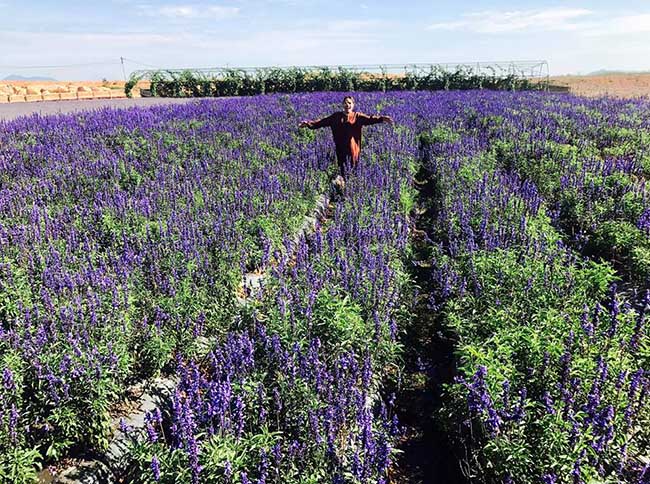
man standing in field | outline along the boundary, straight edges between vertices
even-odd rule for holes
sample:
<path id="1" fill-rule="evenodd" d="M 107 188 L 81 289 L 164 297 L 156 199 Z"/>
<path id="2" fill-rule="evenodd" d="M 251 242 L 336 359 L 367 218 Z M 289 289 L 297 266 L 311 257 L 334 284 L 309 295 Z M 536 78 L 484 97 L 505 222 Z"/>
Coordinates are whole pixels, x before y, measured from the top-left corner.
<path id="1" fill-rule="evenodd" d="M 299 128 L 316 129 L 326 127 L 330 127 L 332 131 L 340 174 L 335 180 L 335 185 L 342 190 L 344 186 L 345 168 L 349 166 L 354 169 L 358 163 L 361 145 L 362 126 L 377 124 L 386 122 L 392 125 L 393 119 L 389 116 L 370 116 L 354 111 L 354 100 L 352 96 L 346 96 L 343 100 L 343 111 L 339 111 L 319 120 L 304 121 L 299 124 Z"/>

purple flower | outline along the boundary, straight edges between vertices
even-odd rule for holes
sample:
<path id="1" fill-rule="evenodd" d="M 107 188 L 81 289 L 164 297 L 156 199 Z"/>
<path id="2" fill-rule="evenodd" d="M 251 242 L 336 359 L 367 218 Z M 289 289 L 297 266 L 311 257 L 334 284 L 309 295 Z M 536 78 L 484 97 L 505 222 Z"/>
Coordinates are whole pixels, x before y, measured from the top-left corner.
<path id="1" fill-rule="evenodd" d="M 527 390 L 525 387 L 520 390 L 519 401 L 517 405 L 513 414 L 512 419 L 517 422 L 523 419 L 525 414 L 525 403 L 527 395 Z"/>
<path id="2" fill-rule="evenodd" d="M 573 477 L 573 483 L 576 484 L 581 484 L 583 481 L 581 475 L 582 477 L 581 466 L 581 457 L 574 462 L 573 470 L 572 468 L 571 476 Z"/>
<path id="3" fill-rule="evenodd" d="M 119 425 L 120 430 L 122 433 L 127 434 L 131 432 L 132 428 L 126 424 L 126 422 L 124 418 L 120 418 Z"/>
<path id="4" fill-rule="evenodd" d="M 544 474 L 546 475 L 542 476 L 542 483 L 545 484 L 556 484 L 557 482 L 557 476 L 554 474 Z"/>
<path id="5" fill-rule="evenodd" d="M 581 326 L 585 333 L 589 338 L 593 338 L 594 334 L 594 327 L 593 323 L 589 320 L 589 307 L 585 304 L 581 318 Z"/>
<path id="6" fill-rule="evenodd" d="M 5 389 L 9 392 L 13 392 L 15 389 L 15 384 L 12 371 L 9 368 L 5 367 L 3 371 L 3 385 Z"/>
<path id="7" fill-rule="evenodd" d="M 646 464 L 643 469 L 639 477 L 638 484 L 650 484 L 650 464 Z"/>
<path id="8" fill-rule="evenodd" d="M 152 458 L 151 463 L 151 468 L 153 475 L 153 477 L 155 481 L 159 481 L 160 479 L 160 466 L 158 458 L 154 455 Z"/>
<path id="9" fill-rule="evenodd" d="M 468 384 L 465 381 L 464 385 L 468 390 L 468 405 L 471 412 L 475 415 L 480 415 L 485 412 L 487 415 L 485 422 L 490 433 L 494 436 L 498 431 L 501 423 L 501 419 L 498 414 L 493 404 L 492 399 L 488 391 L 485 381 L 487 374 L 487 368 L 481 364 L 472 378 L 472 382 Z"/>

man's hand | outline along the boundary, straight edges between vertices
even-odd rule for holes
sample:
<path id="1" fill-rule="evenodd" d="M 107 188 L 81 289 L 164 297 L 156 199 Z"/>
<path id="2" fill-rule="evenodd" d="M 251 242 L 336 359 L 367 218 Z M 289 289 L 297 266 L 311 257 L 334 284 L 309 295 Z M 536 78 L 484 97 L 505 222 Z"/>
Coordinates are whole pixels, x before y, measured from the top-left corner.
<path id="1" fill-rule="evenodd" d="M 301 128 L 308 128 L 309 126 L 309 122 L 305 121 L 303 121 L 299 123 L 298 127 Z"/>
<path id="2" fill-rule="evenodd" d="M 381 115 L 382 122 L 390 124 L 394 124 L 394 121 L 391 116 L 383 115 L 382 117 Z"/>

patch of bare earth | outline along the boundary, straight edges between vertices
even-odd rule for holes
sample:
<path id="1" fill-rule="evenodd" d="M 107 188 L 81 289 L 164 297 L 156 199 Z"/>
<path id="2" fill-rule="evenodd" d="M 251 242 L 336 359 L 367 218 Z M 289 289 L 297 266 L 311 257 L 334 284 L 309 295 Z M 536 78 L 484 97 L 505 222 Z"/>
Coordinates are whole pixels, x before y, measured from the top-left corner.
<path id="1" fill-rule="evenodd" d="M 590 76 L 555 76 L 550 78 L 551 85 L 568 86 L 571 93 L 588 97 L 607 96 L 626 98 L 635 98 L 639 97 L 650 96 L 650 73 L 627 74 L 623 73 L 619 74 L 596 75 Z"/>

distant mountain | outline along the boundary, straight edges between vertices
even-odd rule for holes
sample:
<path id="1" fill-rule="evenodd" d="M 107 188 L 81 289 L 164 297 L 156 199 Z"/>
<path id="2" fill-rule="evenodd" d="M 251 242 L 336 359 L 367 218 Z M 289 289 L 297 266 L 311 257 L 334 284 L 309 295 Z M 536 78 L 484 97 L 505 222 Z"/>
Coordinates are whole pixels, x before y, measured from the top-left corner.
<path id="1" fill-rule="evenodd" d="M 585 74 L 588 76 L 602 76 L 606 75 L 627 74 L 644 74 L 650 72 L 646 70 L 615 70 L 601 69 Z"/>
<path id="2" fill-rule="evenodd" d="M 29 77 L 13 74 L 5 77 L 3 80 L 10 81 L 56 81 L 56 79 L 50 77 L 40 76 L 27 76 Z"/>

